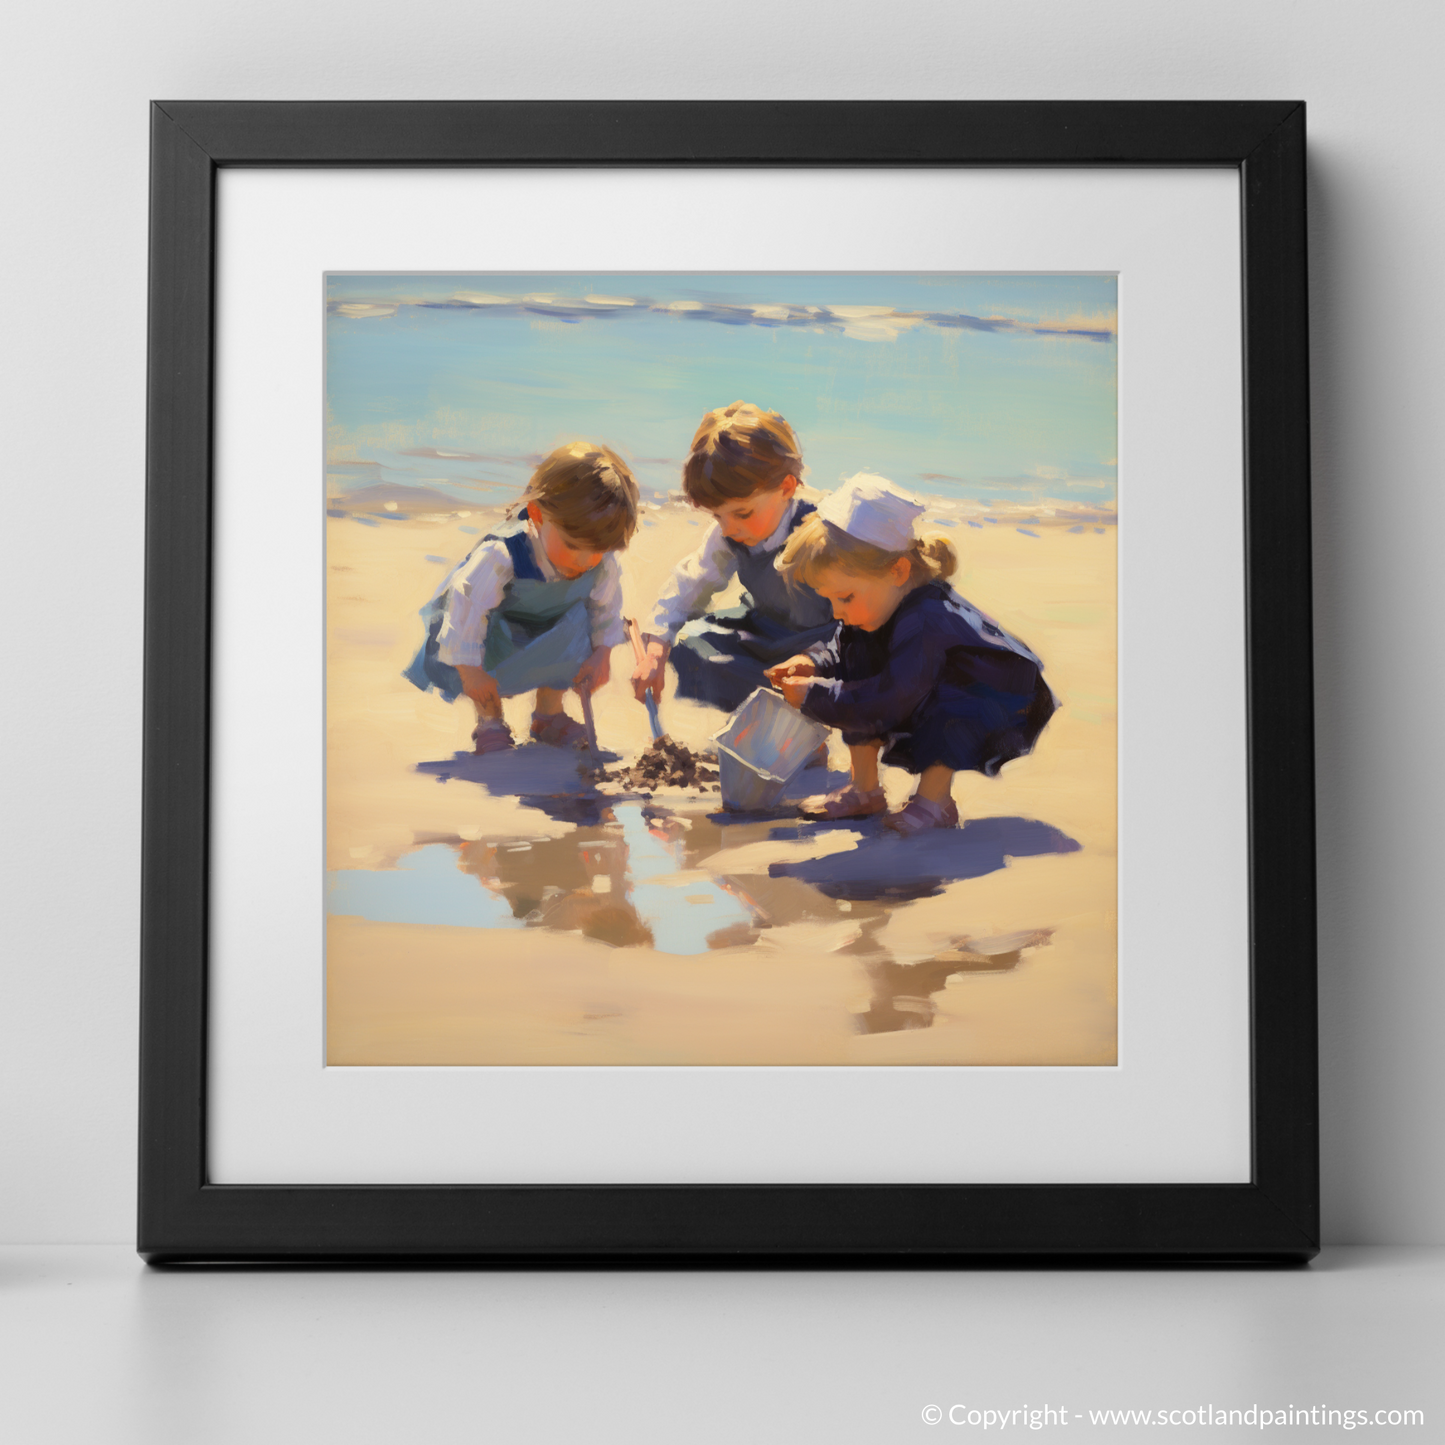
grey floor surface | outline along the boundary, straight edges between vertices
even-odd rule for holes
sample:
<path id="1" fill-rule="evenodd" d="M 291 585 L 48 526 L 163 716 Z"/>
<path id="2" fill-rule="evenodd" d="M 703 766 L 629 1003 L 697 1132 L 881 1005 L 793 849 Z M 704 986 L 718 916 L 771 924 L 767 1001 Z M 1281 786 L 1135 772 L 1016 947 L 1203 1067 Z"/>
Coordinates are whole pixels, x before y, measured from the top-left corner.
<path id="1" fill-rule="evenodd" d="M 1305 1440 L 1354 1437 L 1343 1416 L 1306 1423 L 1298 1411 L 1423 1411 L 1423 1423 L 1368 1423 L 1364 1439 L 1445 1440 L 1445 1249 L 1332 1248 L 1309 1268 L 1288 1270 L 736 1272 L 149 1270 L 120 1246 L 0 1248 L 0 1439 L 5 1445 L 346 1442 L 829 1442 L 933 1441 L 1009 1437 L 1117 1440 L 1196 1437 Z M 1194 1426 L 1181 1412 L 1172 1424 L 1094 1423 L 1090 1410 L 1297 1411 L 1295 1424 Z M 1000 1424 L 974 1412 L 1031 1411 Z"/>

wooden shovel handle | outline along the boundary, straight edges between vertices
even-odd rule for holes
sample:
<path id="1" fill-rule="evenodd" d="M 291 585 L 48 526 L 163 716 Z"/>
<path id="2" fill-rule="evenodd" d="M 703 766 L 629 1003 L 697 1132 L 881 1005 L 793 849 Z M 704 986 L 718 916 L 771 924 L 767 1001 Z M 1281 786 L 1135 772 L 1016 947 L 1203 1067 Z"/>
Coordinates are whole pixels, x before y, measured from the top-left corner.
<path id="1" fill-rule="evenodd" d="M 635 619 L 628 618 L 624 620 L 626 629 L 634 651 L 635 661 L 640 665 L 645 659 L 645 651 L 639 626 Z"/>

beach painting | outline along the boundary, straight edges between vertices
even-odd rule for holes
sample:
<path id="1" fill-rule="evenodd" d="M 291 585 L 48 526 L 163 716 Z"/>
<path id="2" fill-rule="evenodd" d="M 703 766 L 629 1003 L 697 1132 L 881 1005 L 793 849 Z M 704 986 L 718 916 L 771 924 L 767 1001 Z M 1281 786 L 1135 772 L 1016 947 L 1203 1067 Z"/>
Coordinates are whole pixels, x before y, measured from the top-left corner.
<path id="1" fill-rule="evenodd" d="M 326 1056 L 329 1066 L 1109 1066 L 1117 1063 L 1116 848 L 1117 278 L 1100 274 L 335 274 L 326 276 L 325 510 L 326 724 Z"/>

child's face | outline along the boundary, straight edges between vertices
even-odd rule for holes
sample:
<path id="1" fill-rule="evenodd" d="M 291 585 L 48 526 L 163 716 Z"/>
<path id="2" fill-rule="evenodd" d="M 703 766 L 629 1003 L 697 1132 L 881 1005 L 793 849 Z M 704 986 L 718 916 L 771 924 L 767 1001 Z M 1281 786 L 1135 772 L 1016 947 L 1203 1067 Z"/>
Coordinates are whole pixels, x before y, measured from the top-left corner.
<path id="1" fill-rule="evenodd" d="M 834 616 L 845 624 L 870 632 L 878 630 L 889 620 L 911 588 L 911 566 L 907 558 L 901 558 L 885 573 L 878 575 L 861 575 L 830 567 L 823 568 L 811 580 L 812 589 L 832 604 Z"/>
<path id="2" fill-rule="evenodd" d="M 536 503 L 532 502 L 528 507 L 528 517 L 536 531 L 546 556 L 553 567 L 566 579 L 575 579 L 595 566 L 605 554 L 592 543 L 570 537 L 554 522 L 544 515 Z"/>
<path id="3" fill-rule="evenodd" d="M 756 546 L 767 540 L 778 527 L 798 485 L 797 479 L 790 476 L 776 489 L 759 490 L 746 497 L 726 502 L 720 507 L 709 509 L 728 539 L 746 546 Z"/>

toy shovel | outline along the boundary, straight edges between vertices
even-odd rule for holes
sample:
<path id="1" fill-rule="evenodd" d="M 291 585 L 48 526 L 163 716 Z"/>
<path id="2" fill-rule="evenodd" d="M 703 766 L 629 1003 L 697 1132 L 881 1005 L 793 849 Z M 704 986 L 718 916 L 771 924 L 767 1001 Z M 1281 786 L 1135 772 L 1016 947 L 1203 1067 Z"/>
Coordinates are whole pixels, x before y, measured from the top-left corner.
<path id="1" fill-rule="evenodd" d="M 599 756 L 599 748 L 593 709 L 591 693 L 587 691 L 580 691 L 580 695 L 583 718 L 589 753 L 595 763 Z"/>
<path id="2" fill-rule="evenodd" d="M 649 690 L 644 696 L 644 703 L 647 709 L 652 741 L 656 742 L 665 736 L 661 723 L 657 699 Z M 626 625 L 636 661 L 639 665 L 645 661 L 645 653 L 638 624 L 632 619 L 626 619 Z"/>

